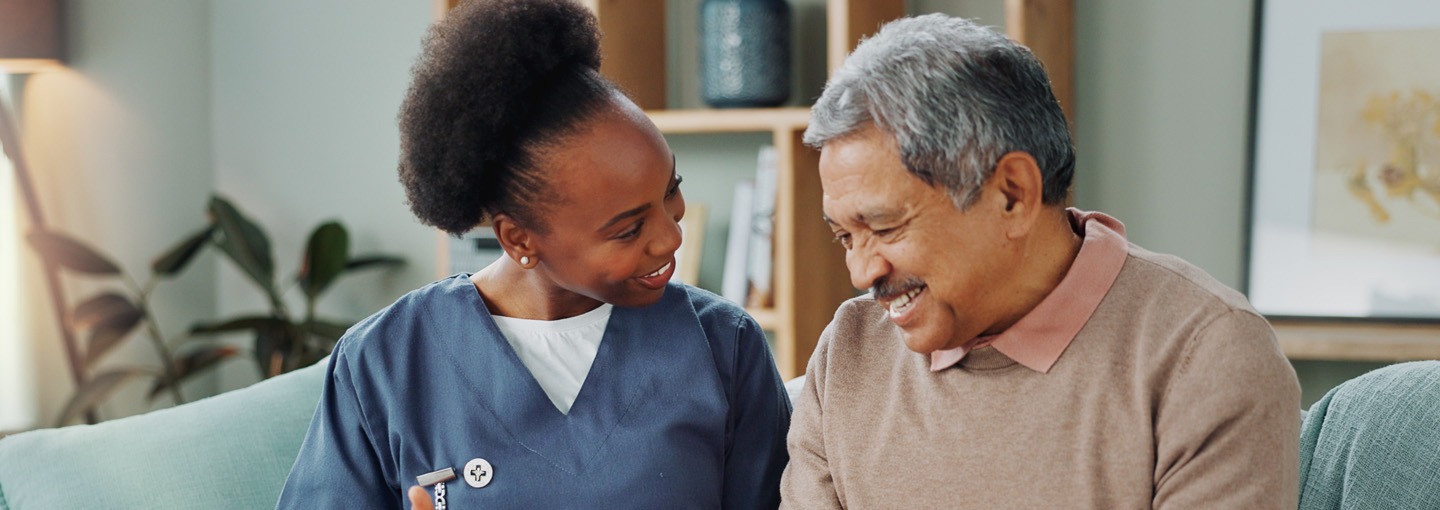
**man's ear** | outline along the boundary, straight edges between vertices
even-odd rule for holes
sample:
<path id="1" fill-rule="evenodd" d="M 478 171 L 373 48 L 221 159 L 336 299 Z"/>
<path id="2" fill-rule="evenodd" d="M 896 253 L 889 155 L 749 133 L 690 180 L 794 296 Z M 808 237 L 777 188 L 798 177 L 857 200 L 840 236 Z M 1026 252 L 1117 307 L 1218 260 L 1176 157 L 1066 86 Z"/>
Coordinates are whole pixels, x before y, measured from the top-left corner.
<path id="1" fill-rule="evenodd" d="M 492 216 L 492 228 L 497 239 L 508 256 L 518 264 L 527 268 L 532 267 L 538 261 L 536 239 L 532 232 L 518 222 L 515 218 L 503 213 Z"/>
<path id="2" fill-rule="evenodd" d="M 1005 208 L 1001 214 L 1005 221 L 1007 236 L 1013 239 L 1026 237 L 1044 209 L 1043 196 L 1043 177 L 1035 159 L 1026 152 L 1015 151 L 1003 155 L 996 164 L 996 169 L 989 181 L 1005 202 Z"/>

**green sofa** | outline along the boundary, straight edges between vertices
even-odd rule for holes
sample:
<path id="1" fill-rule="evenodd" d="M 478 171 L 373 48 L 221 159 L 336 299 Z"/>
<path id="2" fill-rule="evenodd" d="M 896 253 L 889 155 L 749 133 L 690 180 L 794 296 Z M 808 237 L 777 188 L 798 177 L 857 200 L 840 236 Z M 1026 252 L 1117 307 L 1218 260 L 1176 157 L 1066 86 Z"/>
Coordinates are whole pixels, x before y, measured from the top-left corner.
<path id="1" fill-rule="evenodd" d="M 320 396 L 327 363 L 323 362 L 234 391 L 180 406 L 98 424 L 32 431 L 0 439 L 0 510 L 125 509 L 250 509 L 273 508 L 302 442 Z"/>
<path id="2" fill-rule="evenodd" d="M 325 362 L 238 390 L 182 406 L 92 425 L 29 432 L 0 439 L 0 510 L 224 508 L 251 509 L 272 508 L 302 441 L 323 385 Z M 1440 508 L 1440 362 L 1414 362 L 1385 367 L 1335 388 L 1306 413 L 1301 438 L 1301 509 Z M 786 386 L 798 390 L 799 379 Z"/>

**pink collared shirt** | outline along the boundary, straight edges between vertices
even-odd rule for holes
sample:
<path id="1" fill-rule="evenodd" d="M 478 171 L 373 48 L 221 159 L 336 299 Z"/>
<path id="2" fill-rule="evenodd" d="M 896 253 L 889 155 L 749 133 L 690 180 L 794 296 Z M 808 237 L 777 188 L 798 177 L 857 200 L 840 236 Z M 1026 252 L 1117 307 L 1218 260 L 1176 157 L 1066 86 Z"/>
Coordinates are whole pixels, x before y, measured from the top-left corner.
<path id="1" fill-rule="evenodd" d="M 988 346 L 1034 371 L 1048 373 L 1096 309 L 1115 281 L 1127 258 L 1127 243 L 1124 226 L 1119 220 L 1105 214 L 1067 208 L 1073 230 L 1084 236 L 1080 250 L 1067 273 L 1057 287 L 1034 308 L 1013 325 L 999 334 L 979 337 L 963 346 L 931 353 L 931 372 L 937 372 L 955 365 L 971 351 Z"/>

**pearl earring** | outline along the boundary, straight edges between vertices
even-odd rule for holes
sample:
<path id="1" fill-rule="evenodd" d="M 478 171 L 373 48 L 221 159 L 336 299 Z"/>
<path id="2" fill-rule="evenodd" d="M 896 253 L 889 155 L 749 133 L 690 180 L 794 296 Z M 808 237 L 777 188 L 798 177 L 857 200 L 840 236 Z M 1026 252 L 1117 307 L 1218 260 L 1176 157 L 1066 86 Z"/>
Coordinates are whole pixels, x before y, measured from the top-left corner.
<path id="1" fill-rule="evenodd" d="M 520 264 L 523 266 L 528 266 L 530 262 L 530 258 L 527 256 L 522 256 L 520 259 Z"/>

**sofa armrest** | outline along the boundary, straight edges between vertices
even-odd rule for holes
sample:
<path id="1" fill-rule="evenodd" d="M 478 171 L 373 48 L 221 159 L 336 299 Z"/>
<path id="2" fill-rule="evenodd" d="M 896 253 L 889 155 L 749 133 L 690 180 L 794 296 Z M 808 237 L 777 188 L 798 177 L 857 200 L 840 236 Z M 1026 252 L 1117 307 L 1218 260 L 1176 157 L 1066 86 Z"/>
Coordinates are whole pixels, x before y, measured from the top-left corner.
<path id="1" fill-rule="evenodd" d="M 318 364 L 241 389 L 184 405 L 97 424 L 27 432 L 0 439 L 0 509 L 45 510 L 68 508 L 273 508 L 304 438 L 322 389 L 328 359 Z"/>

